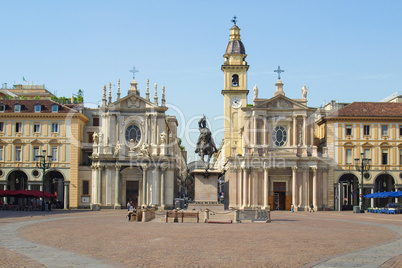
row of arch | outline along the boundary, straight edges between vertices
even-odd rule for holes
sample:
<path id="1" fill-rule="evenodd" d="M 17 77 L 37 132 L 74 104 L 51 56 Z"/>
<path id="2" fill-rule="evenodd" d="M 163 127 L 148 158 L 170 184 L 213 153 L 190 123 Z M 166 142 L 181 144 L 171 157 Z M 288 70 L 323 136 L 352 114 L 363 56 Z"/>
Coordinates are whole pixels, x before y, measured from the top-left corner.
<path id="1" fill-rule="evenodd" d="M 41 191 L 43 183 L 42 180 L 38 181 L 30 181 L 28 176 L 25 170 L 15 169 L 8 173 L 7 177 L 6 182 L 3 187 L 8 190 L 28 190 Z M 65 178 L 63 174 L 59 171 L 55 170 L 51 170 L 46 172 L 44 178 L 44 190 L 51 193 L 56 195 L 57 197 L 56 201 L 61 202 L 61 205 L 64 205 L 64 186 Z M 18 198 L 12 197 L 6 197 L 4 201 L 9 204 L 21 202 Z M 36 170 L 34 170 L 32 176 L 38 177 L 41 174 Z M 3 171 L 0 172 L 3 173 Z"/>
<path id="2" fill-rule="evenodd" d="M 336 190 L 335 199 L 335 210 L 353 210 L 353 206 L 359 206 L 360 196 L 359 198 L 361 183 L 359 179 L 355 174 L 351 173 L 347 173 L 340 176 L 338 180 L 338 186 Z M 369 194 L 373 192 L 384 192 L 395 191 L 396 181 L 393 176 L 387 173 L 382 173 L 377 176 L 374 180 L 374 184 L 370 184 L 369 183 L 370 187 L 364 187 L 366 185 L 363 181 L 363 196 Z M 365 210 L 369 207 L 385 207 L 388 203 L 395 202 L 395 198 L 379 198 L 371 199 L 363 198 L 363 206 Z"/>

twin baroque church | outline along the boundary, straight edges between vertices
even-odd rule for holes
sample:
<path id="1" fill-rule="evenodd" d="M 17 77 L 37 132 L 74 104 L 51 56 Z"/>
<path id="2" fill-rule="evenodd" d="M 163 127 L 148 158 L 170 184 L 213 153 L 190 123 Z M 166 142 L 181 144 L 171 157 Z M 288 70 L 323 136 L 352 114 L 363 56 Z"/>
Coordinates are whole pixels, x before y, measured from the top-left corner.
<path id="1" fill-rule="evenodd" d="M 173 208 L 173 201 L 177 191 L 177 185 L 176 178 L 186 173 L 186 164 L 179 146 L 177 136 L 177 130 L 178 122 L 174 116 L 169 116 L 165 114 L 168 109 L 165 105 L 165 86 L 163 89 L 161 105 L 158 105 L 157 87 L 155 83 L 155 94 L 152 102 L 150 97 L 148 80 L 146 98 L 141 97 L 134 78 L 126 97 L 120 98 L 120 81 L 118 87 L 117 100 L 112 103 L 111 88 L 109 84 L 109 97 L 106 99 L 106 86 L 104 86 L 102 105 L 99 109 L 94 109 L 93 113 L 87 114 L 88 118 L 99 116 L 99 132 L 93 132 L 92 158 L 91 172 L 92 190 L 91 201 L 92 205 L 109 208 L 119 208 L 126 205 L 126 201 L 132 201 L 135 206 L 167 208 Z"/>
<path id="2" fill-rule="evenodd" d="M 241 40 L 239 27 L 235 24 L 230 30 L 230 37 L 224 56 L 224 62 L 221 68 L 224 74 L 224 90 L 223 88 L 225 121 L 224 128 L 224 145 L 220 153 L 218 164 L 226 170 L 225 177 L 225 199 L 228 207 L 247 208 L 265 208 L 290 210 L 292 203 L 297 210 L 307 210 L 311 203 L 318 209 L 323 210 L 333 206 L 333 183 L 329 183 L 330 163 L 325 153 L 318 152 L 314 142 L 315 108 L 307 107 L 307 88 L 303 86 L 300 99 L 292 99 L 286 96 L 280 76 L 281 71 L 278 66 L 278 78 L 272 98 L 260 98 L 257 85 L 253 90 L 253 104 L 247 104 L 247 98 L 249 91 L 247 87 L 247 72 L 249 68 L 247 64 L 245 48 Z"/>

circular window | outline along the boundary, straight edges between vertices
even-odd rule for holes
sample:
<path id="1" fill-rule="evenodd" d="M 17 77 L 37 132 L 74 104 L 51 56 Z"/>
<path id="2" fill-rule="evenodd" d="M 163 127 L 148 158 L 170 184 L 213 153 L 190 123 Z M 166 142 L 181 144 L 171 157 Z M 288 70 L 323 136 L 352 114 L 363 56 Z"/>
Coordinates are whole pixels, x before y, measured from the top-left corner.
<path id="1" fill-rule="evenodd" d="M 399 176 L 402 180 L 402 171 L 399 175 Z"/>
<path id="2" fill-rule="evenodd" d="M 140 142 L 141 138 L 141 133 L 140 128 L 136 125 L 131 125 L 127 127 L 125 134 L 126 141 L 129 142 L 130 142 L 132 139 L 135 145 L 136 145 Z"/>
<path id="3" fill-rule="evenodd" d="M 287 134 L 285 128 L 281 126 L 276 126 L 272 134 L 272 138 L 275 145 L 278 146 L 282 146 L 286 143 L 287 139 Z"/>
<path id="4" fill-rule="evenodd" d="M 0 176 L 1 178 L 4 174 L 3 170 L 0 169 Z"/>
<path id="5" fill-rule="evenodd" d="M 39 172 L 38 170 L 34 170 L 33 169 L 32 174 L 34 177 L 38 177 L 40 173 Z"/>
<path id="6" fill-rule="evenodd" d="M 369 172 L 365 172 L 367 173 L 363 173 L 365 174 L 363 175 L 366 180 L 370 179 L 371 175 Z"/>

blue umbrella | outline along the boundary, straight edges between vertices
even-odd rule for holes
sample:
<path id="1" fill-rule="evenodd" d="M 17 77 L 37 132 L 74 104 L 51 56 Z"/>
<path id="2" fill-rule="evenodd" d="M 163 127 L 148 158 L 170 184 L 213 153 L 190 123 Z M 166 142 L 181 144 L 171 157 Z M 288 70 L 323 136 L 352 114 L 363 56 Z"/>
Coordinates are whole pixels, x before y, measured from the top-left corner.
<path id="1" fill-rule="evenodd" d="M 396 192 L 390 192 L 389 197 L 402 197 L 402 191 L 398 191 Z"/>

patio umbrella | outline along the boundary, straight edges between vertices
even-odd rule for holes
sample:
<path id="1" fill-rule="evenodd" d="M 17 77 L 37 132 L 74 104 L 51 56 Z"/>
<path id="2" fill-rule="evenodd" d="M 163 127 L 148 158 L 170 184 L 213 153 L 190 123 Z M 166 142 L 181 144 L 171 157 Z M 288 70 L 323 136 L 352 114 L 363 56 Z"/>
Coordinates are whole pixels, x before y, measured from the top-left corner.
<path id="1" fill-rule="evenodd" d="M 402 197 L 402 191 L 399 191 L 395 192 L 391 192 L 389 195 L 389 197 Z"/>

